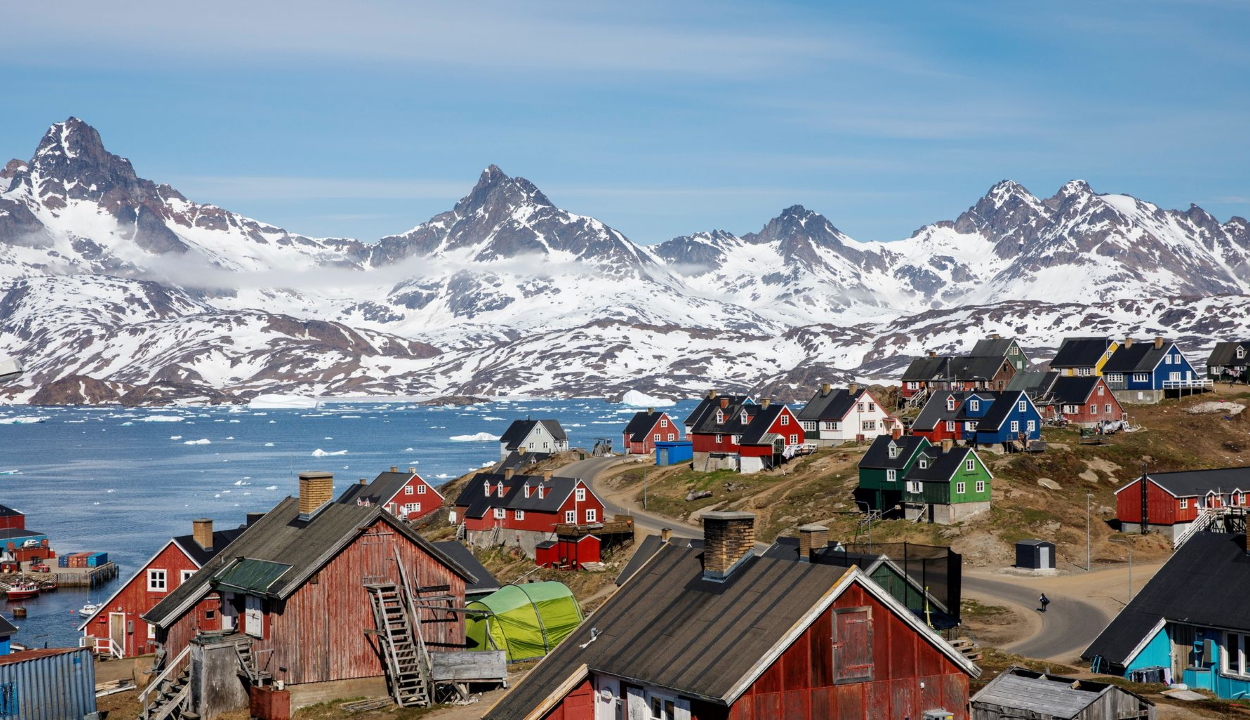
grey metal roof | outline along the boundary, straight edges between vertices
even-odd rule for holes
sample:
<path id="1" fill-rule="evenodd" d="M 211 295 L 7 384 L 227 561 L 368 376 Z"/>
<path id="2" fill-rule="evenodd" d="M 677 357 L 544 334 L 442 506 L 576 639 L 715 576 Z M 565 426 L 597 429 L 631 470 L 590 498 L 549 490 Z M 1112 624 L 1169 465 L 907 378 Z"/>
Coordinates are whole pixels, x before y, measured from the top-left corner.
<path id="1" fill-rule="evenodd" d="M 1052 402 L 1059 404 L 1067 404 L 1082 405 L 1088 400 L 1103 378 L 1096 376 L 1081 377 L 1077 376 L 1065 376 L 1056 378 L 1049 396 Z"/>
<path id="2" fill-rule="evenodd" d="M 1158 473 L 1148 473 L 1149 480 L 1178 498 L 1185 497 L 1204 496 L 1211 492 L 1226 492 L 1232 490 L 1241 490 L 1250 491 L 1250 467 L 1234 467 L 1203 470 L 1194 470 Z"/>
<path id="3" fill-rule="evenodd" d="M 929 441 L 924 436 L 912 435 L 906 436 L 896 439 L 888 435 L 878 435 L 857 466 L 861 468 L 878 469 L 903 469 L 916 450 L 929 445 Z M 889 447 L 893 443 L 898 449 L 896 457 L 891 458 L 889 454 Z"/>
<path id="4" fill-rule="evenodd" d="M 498 581 L 478 559 L 471 550 L 456 540 L 435 542 L 434 545 L 446 555 L 468 570 L 476 577 L 475 581 L 466 583 L 466 594 L 479 594 L 492 592 L 497 590 L 501 587 Z"/>
<path id="5" fill-rule="evenodd" d="M 474 575 L 409 527 L 378 507 L 330 502 L 308 520 L 300 520 L 298 498 L 288 497 L 241 533 L 235 540 L 219 552 L 199 571 L 141 617 L 162 627 L 167 627 L 185 612 L 188 607 L 211 588 L 213 578 L 228 564 L 239 558 L 245 558 L 289 565 L 291 569 L 267 587 L 269 596 L 285 599 L 367 527 L 379 519 L 385 522 L 468 582 L 476 580 Z"/>
<path id="6" fill-rule="evenodd" d="M 1124 665 L 1133 651 L 1154 629 L 1161 620 L 1240 631 L 1250 631 L 1250 603 L 1246 603 L 1246 589 L 1250 587 L 1250 558 L 1245 549 L 1245 535 L 1199 532 L 1185 542 L 1081 655 L 1085 660 L 1100 656 L 1113 664 Z"/>
<path id="7" fill-rule="evenodd" d="M 195 561 L 197 565 L 202 566 L 241 535 L 246 526 L 223 530 L 213 532 L 213 546 L 210 550 L 206 550 L 200 546 L 193 535 L 187 535 L 177 536 L 172 539 L 187 555 Z"/>
<path id="8" fill-rule="evenodd" d="M 528 451 L 523 452 L 518 449 L 511 451 L 494 469 L 497 473 L 506 469 L 519 470 L 529 465 L 535 464 L 544 460 L 550 457 L 551 453 L 536 452 Z"/>
<path id="9" fill-rule="evenodd" d="M 1250 365 L 1250 357 L 1237 358 L 1236 354 L 1237 348 L 1244 348 L 1250 356 L 1250 341 L 1241 341 L 1217 342 L 1208 357 L 1207 364 L 1208 368 L 1215 367 L 1242 367 Z"/>
<path id="10" fill-rule="evenodd" d="M 1051 390 L 1055 382 L 1059 377 L 1059 372 L 1053 371 L 1023 371 L 1016 374 L 1005 388 L 1009 391 L 1023 391 L 1035 400 L 1045 397 Z"/>
<path id="11" fill-rule="evenodd" d="M 1128 692 L 1112 685 L 1047 675 L 1017 668 L 1009 668 L 991 681 L 969 701 L 974 705 L 992 705 L 1009 709 L 1026 711 L 1044 716 L 1065 719 L 1073 718 L 1107 692 Z"/>
<path id="12" fill-rule="evenodd" d="M 946 377 L 946 362 L 951 359 L 947 356 L 919 356 L 912 359 L 902 376 L 902 381 L 922 381 L 926 382 L 936 378 Z"/>
<path id="13" fill-rule="evenodd" d="M 613 583 L 619 587 L 629 580 L 637 571 L 643 565 L 655 555 L 663 544 L 659 536 L 653 535 L 648 535 L 638 544 L 635 552 Z M 675 537 L 671 537 L 669 543 L 679 547 L 692 548 L 703 548 L 703 540 Z"/>
<path id="14" fill-rule="evenodd" d="M 465 486 L 454 502 L 454 506 L 466 508 L 465 513 L 466 517 L 479 518 L 494 508 L 539 512 L 557 512 L 580 481 L 576 478 L 558 477 L 546 478 L 536 475 L 514 475 L 507 479 L 504 473 L 477 473 Z M 504 494 L 501 498 L 497 493 L 498 484 L 504 485 Z M 531 489 L 529 497 L 525 496 L 524 488 L 528 484 Z M 486 485 L 489 481 L 492 491 L 487 495 Z M 544 488 L 540 498 L 539 487 Z"/>
<path id="15" fill-rule="evenodd" d="M 1006 356 L 1008 351 L 1014 342 L 1012 338 L 986 338 L 977 341 L 973 348 L 967 355 L 977 357 L 997 357 L 1001 358 Z"/>
<path id="16" fill-rule="evenodd" d="M 1112 339 L 1105 337 L 1091 337 L 1085 336 L 1064 338 L 1054 357 L 1048 365 L 1053 368 L 1095 367 L 1112 343 Z"/>
<path id="17" fill-rule="evenodd" d="M 18 631 L 18 627 L 16 626 L 6 618 L 0 615 L 0 637 L 7 637 L 13 635 Z"/>
<path id="18" fill-rule="evenodd" d="M 819 389 L 797 415 L 798 419 L 810 421 L 838 421 L 845 417 L 850 410 L 866 392 L 866 388 L 857 388 L 856 392 L 852 393 L 846 388 L 835 390 L 831 388 L 828 392 Z"/>
<path id="19" fill-rule="evenodd" d="M 1135 342 L 1129 346 L 1121 345 L 1103 366 L 1103 373 L 1146 373 L 1151 372 L 1156 368 L 1174 344 L 1168 341 L 1164 341 L 1161 347 L 1156 348 L 1153 342 Z"/>
<path id="20" fill-rule="evenodd" d="M 567 441 L 567 436 L 558 420 L 553 419 L 535 420 L 527 419 L 525 420 L 517 420 L 512 423 L 501 437 L 500 441 L 509 449 L 514 449 L 529 436 L 535 426 L 541 424 L 554 440 L 562 442 Z"/>
<path id="21" fill-rule="evenodd" d="M 631 419 L 627 425 L 624 432 L 630 436 L 630 440 L 634 442 L 644 442 L 652 429 L 656 427 L 662 417 L 667 415 L 662 411 L 638 411 Z"/>

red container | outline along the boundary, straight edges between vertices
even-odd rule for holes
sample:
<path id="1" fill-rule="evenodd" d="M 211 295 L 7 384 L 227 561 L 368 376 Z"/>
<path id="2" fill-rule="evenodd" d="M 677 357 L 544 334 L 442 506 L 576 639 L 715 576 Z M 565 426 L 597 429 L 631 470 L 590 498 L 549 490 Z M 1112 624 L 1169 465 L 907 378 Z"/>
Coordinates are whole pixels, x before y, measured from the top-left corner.
<path id="1" fill-rule="evenodd" d="M 291 716 L 290 690 L 276 690 L 266 687 L 260 687 L 252 686 L 250 690 L 250 714 L 254 717 L 263 720 L 290 720 Z"/>

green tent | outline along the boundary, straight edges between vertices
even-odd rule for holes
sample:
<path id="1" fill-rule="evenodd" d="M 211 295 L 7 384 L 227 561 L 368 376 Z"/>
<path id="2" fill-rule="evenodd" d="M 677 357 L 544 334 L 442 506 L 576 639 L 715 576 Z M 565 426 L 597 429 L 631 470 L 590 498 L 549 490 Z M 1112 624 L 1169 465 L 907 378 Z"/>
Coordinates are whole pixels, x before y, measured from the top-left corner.
<path id="1" fill-rule="evenodd" d="M 561 582 L 548 581 L 516 585 L 508 585 L 484 598 L 468 603 L 466 635 L 468 650 L 506 650 L 508 661 L 518 661 L 543 656 L 574 631 L 584 618 L 577 602 L 570 590 Z"/>

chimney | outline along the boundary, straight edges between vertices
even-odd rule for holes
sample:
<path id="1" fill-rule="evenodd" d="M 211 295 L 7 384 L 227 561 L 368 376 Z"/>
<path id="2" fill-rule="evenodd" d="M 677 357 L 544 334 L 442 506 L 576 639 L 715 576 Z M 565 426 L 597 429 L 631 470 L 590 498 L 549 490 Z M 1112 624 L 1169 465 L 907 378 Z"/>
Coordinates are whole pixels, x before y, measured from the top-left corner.
<path id="1" fill-rule="evenodd" d="M 514 475 L 514 471 L 511 467 L 503 470 L 503 476 L 505 480 L 511 480 Z"/>
<path id="2" fill-rule="evenodd" d="M 671 538 L 672 532 L 671 528 L 666 527 L 661 529 L 660 534 L 660 539 L 662 543 L 668 543 Z"/>
<path id="3" fill-rule="evenodd" d="M 396 466 L 391 466 L 390 468 L 390 472 L 394 473 L 398 472 L 398 467 Z"/>
<path id="4" fill-rule="evenodd" d="M 994 333 L 990 335 L 990 338 L 994 340 L 1000 340 L 1002 336 L 998 333 Z"/>
<path id="5" fill-rule="evenodd" d="M 937 355 L 936 351 L 928 351 L 927 356 L 933 358 L 937 357 Z"/>
<path id="6" fill-rule="evenodd" d="M 1127 348 L 1132 346 L 1134 340 L 1130 337 L 1126 337 L 1123 342 L 1123 347 Z"/>
<path id="7" fill-rule="evenodd" d="M 941 449 L 943 454 L 949 453 L 953 446 L 953 440 L 948 438 L 941 441 Z"/>
<path id="8" fill-rule="evenodd" d="M 526 451 L 526 447 L 518 447 L 517 451 L 519 455 L 524 455 Z"/>
<path id="9" fill-rule="evenodd" d="M 367 478 L 360 478 L 358 482 L 359 482 L 359 485 L 364 486 L 368 485 L 368 481 Z"/>
<path id="10" fill-rule="evenodd" d="M 895 426 L 890 434 L 895 441 L 901 439 L 903 432 L 901 427 Z"/>
<path id="11" fill-rule="evenodd" d="M 851 396 L 855 396 L 859 390 L 859 386 L 857 382 L 851 382 L 848 386 L 848 391 Z"/>
<path id="12" fill-rule="evenodd" d="M 416 473 L 416 468 L 414 467 L 409 467 L 407 472 L 411 475 L 415 475 Z"/>
<path id="13" fill-rule="evenodd" d="M 553 470 L 543 470 L 542 475 L 544 481 L 550 481 L 553 476 Z"/>
<path id="14" fill-rule="evenodd" d="M 299 474 L 299 513 L 301 519 L 308 520 L 317 512 L 333 500 L 333 474 L 328 472 L 304 472 Z"/>
<path id="15" fill-rule="evenodd" d="M 720 407 L 723 409 L 727 409 L 729 402 L 729 398 L 720 398 Z"/>
<path id="16" fill-rule="evenodd" d="M 1161 336 L 1156 336 L 1154 339 L 1154 348 L 1158 349 L 1162 348 L 1164 340 Z"/>
<path id="17" fill-rule="evenodd" d="M 831 383 L 822 383 L 821 388 L 821 395 L 827 395 L 831 392 L 832 388 Z"/>
<path id="18" fill-rule="evenodd" d="M 246 515 L 246 526 L 249 527 L 264 517 L 265 513 L 263 512 L 247 512 Z"/>
<path id="19" fill-rule="evenodd" d="M 718 394 L 716 390 L 710 390 L 706 396 L 708 400 L 716 399 Z"/>
<path id="20" fill-rule="evenodd" d="M 828 543 L 828 528 L 817 524 L 808 524 L 799 527 L 799 554 L 798 561 L 803 562 L 810 562 L 814 559 L 816 550 L 826 547 Z"/>
<path id="21" fill-rule="evenodd" d="M 766 409 L 770 406 L 771 402 L 771 398 L 762 398 L 760 405 L 761 409 Z"/>
<path id="22" fill-rule="evenodd" d="M 722 582 L 731 576 L 735 569 L 753 555 L 755 539 L 754 514 L 743 512 L 710 512 L 702 514 L 704 529 L 704 563 L 703 579 Z"/>
<path id="23" fill-rule="evenodd" d="M 213 551 L 213 520 L 208 518 L 202 518 L 193 520 L 193 537 L 196 543 L 204 550 L 209 551 Z"/>

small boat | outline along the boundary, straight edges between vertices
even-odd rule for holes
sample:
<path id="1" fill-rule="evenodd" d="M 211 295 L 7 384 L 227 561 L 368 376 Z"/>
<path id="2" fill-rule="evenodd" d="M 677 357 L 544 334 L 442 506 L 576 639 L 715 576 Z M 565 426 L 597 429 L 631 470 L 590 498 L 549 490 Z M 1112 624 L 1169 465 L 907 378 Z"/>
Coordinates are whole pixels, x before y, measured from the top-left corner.
<path id="1" fill-rule="evenodd" d="M 43 580 L 38 582 L 39 590 L 44 593 L 51 592 L 57 590 L 57 584 L 55 580 Z"/>
<path id="2" fill-rule="evenodd" d="M 29 582 L 19 582 L 10 586 L 6 592 L 6 596 L 9 601 L 27 599 L 38 596 L 40 589 L 37 584 Z"/>
<path id="3" fill-rule="evenodd" d="M 98 612 L 102 606 L 89 602 L 79 609 L 78 614 L 84 617 L 90 617 Z"/>

